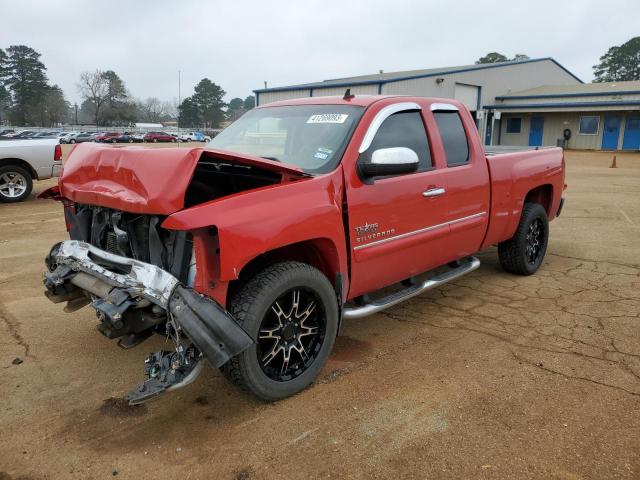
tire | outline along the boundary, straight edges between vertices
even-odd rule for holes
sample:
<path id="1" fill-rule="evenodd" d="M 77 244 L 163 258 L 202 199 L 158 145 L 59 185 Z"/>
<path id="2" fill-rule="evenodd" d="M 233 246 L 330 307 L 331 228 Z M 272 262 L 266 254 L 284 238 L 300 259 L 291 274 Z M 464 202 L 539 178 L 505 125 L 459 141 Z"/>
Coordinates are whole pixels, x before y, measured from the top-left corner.
<path id="1" fill-rule="evenodd" d="M 134 140 L 131 138 L 128 140 L 128 143 L 133 143 Z"/>
<path id="2" fill-rule="evenodd" d="M 266 401 L 276 401 L 298 393 L 313 383 L 326 361 L 333 347 L 337 333 L 338 319 L 338 306 L 335 291 L 326 277 L 316 268 L 300 262 L 288 261 L 274 264 L 262 270 L 243 286 L 231 301 L 229 311 L 236 320 L 256 341 L 251 347 L 229 361 L 221 369 L 225 377 L 244 390 Z M 296 290 L 298 294 L 298 304 L 304 311 L 300 314 L 295 301 Z M 316 306 L 305 316 L 311 305 L 312 300 Z M 275 306 L 280 307 L 280 315 L 276 311 Z M 284 355 L 288 349 L 289 361 Z M 300 346 L 305 353 L 306 360 L 300 350 Z M 288 326 L 279 329 L 278 324 Z M 310 333 L 315 328 L 316 333 Z"/>
<path id="3" fill-rule="evenodd" d="M 153 143 L 157 143 L 158 141 L 157 137 L 156 139 L 155 137 L 153 140 Z"/>
<path id="4" fill-rule="evenodd" d="M 75 141 L 77 140 L 73 139 L 68 143 L 74 144 L 77 142 Z"/>
<path id="5" fill-rule="evenodd" d="M 114 139 L 110 142 L 114 144 L 117 143 L 117 140 Z"/>
<path id="6" fill-rule="evenodd" d="M 499 244 L 498 248 L 499 260 L 504 270 L 511 273 L 522 275 L 530 275 L 536 272 L 542 264 L 547 250 L 549 230 L 548 217 L 545 209 L 538 203 L 526 203 L 523 209 L 521 219 L 515 234 L 512 238 Z"/>
<path id="7" fill-rule="evenodd" d="M 31 174 L 28 170 L 23 167 L 16 165 L 5 165 L 0 167 L 0 202 L 5 203 L 13 203 L 25 200 L 30 194 L 33 188 L 33 182 Z"/>

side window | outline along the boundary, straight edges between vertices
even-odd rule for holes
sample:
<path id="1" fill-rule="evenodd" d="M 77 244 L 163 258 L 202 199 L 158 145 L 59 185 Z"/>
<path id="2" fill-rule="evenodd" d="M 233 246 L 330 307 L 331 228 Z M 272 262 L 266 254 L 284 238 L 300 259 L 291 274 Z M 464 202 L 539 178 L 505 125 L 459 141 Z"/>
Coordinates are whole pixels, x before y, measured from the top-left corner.
<path id="1" fill-rule="evenodd" d="M 378 149 L 398 147 L 404 147 L 409 148 L 417 154 L 419 159 L 419 164 L 418 171 L 422 171 L 432 167 L 432 163 L 429 145 L 423 121 L 420 112 L 416 111 L 397 112 L 390 116 L 382 123 L 365 155 L 364 162 L 369 161 L 373 152 Z"/>
<path id="2" fill-rule="evenodd" d="M 446 156 L 447 166 L 453 166 L 462 165 L 469 162 L 469 147 L 466 133 L 462 124 L 458 111 L 436 111 L 434 115 L 441 137 Z"/>
<path id="3" fill-rule="evenodd" d="M 512 118 L 507 118 L 506 129 L 506 133 L 512 133 L 517 134 L 521 133 L 521 129 L 522 119 L 521 117 L 510 117 Z"/>

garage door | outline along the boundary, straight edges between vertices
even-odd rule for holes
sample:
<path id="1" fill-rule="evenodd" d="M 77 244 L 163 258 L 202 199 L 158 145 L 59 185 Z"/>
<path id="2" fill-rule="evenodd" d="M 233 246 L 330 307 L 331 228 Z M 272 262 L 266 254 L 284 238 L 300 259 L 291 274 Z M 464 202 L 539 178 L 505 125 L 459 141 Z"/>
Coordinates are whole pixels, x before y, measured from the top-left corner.
<path id="1" fill-rule="evenodd" d="M 479 93 L 479 87 L 474 85 L 460 84 L 456 82 L 455 87 L 454 98 L 459 101 L 463 103 L 470 111 L 476 111 L 477 109 Z"/>

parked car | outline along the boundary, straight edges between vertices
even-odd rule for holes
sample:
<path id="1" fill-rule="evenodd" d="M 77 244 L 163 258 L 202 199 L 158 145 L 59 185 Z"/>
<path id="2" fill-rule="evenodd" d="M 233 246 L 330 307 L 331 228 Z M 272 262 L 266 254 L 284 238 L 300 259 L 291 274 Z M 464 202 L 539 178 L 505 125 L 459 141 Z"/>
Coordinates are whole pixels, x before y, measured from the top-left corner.
<path id="1" fill-rule="evenodd" d="M 68 132 L 61 132 L 60 136 L 59 137 L 59 143 L 64 144 L 68 144 L 71 138 L 74 138 L 80 132 L 70 131 Z"/>
<path id="2" fill-rule="evenodd" d="M 58 138 L 58 136 L 59 132 L 55 131 L 41 131 L 32 136 L 32 138 L 36 139 L 53 138 Z"/>
<path id="3" fill-rule="evenodd" d="M 27 198 L 31 193 L 34 180 L 43 180 L 59 175 L 62 167 L 62 150 L 56 139 L 24 139 L 7 142 L 0 142 L 0 202 L 5 203 L 19 202 Z"/>
<path id="4" fill-rule="evenodd" d="M 500 263 L 507 272 L 529 276 L 541 267 L 548 245 L 550 220 L 561 214 L 566 166 L 560 147 L 485 153 L 473 117 L 461 101 L 417 97 L 357 96 L 289 100 L 253 109 L 219 134 L 205 149 L 115 150 L 99 145 L 78 146 L 68 158 L 59 185 L 43 194 L 62 201 L 71 239 L 54 245 L 47 259 L 46 294 L 54 302 L 68 301 L 68 312 L 89 304 L 98 312 L 99 330 L 128 348 L 141 342 L 156 330 L 173 339 L 173 348 L 153 354 L 146 360 L 147 379 L 128 393 L 129 402 L 135 404 L 190 383 L 202 367 L 204 358 L 232 381 L 261 398 L 272 402 L 295 394 L 313 383 L 327 360 L 342 321 L 371 315 L 479 268 L 475 253 L 496 244 Z"/>
<path id="5" fill-rule="evenodd" d="M 11 138 L 16 139 L 26 139 L 31 138 L 37 134 L 38 133 L 37 131 L 29 130 L 23 130 L 11 135 Z"/>
<path id="6" fill-rule="evenodd" d="M 96 132 L 81 132 L 76 134 L 69 137 L 67 143 L 73 144 L 77 143 L 92 142 L 96 142 Z"/>
<path id="7" fill-rule="evenodd" d="M 95 137 L 95 141 L 103 143 L 116 143 L 117 141 L 117 137 L 121 136 L 120 135 L 120 132 L 102 132 L 104 133 L 97 134 Z"/>
<path id="8" fill-rule="evenodd" d="M 190 132 L 184 133 L 179 135 L 179 140 L 186 142 L 188 141 L 207 142 L 211 141 L 211 138 L 207 136 L 200 132 L 194 131 L 196 132 Z"/>
<path id="9" fill-rule="evenodd" d="M 161 142 L 177 142 L 177 138 L 175 135 L 164 132 L 147 132 L 143 138 L 145 142 L 154 142 L 152 143 Z"/>
<path id="10" fill-rule="evenodd" d="M 111 143 L 139 143 L 143 142 L 143 135 L 137 135 L 133 132 L 125 132 L 111 139 Z"/>
<path id="11" fill-rule="evenodd" d="M 5 129 L 0 131 L 0 138 L 4 138 L 11 134 L 13 134 L 15 131 L 11 129 Z"/>

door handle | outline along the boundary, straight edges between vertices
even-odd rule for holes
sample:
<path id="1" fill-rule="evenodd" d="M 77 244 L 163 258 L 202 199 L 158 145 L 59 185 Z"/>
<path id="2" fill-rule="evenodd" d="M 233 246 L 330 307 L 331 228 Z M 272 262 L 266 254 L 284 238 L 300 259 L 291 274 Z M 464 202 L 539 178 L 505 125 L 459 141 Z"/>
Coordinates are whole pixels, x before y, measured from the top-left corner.
<path id="1" fill-rule="evenodd" d="M 444 188 L 440 187 L 438 188 L 432 188 L 427 190 L 422 193 L 423 197 L 434 197 L 442 195 L 447 191 Z"/>

